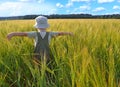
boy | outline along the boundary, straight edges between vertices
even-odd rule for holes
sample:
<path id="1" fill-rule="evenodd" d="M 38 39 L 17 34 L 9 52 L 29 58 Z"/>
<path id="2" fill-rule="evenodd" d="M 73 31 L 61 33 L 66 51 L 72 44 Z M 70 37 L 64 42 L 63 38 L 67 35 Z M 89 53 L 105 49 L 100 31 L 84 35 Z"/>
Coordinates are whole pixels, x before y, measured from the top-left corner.
<path id="1" fill-rule="evenodd" d="M 47 61 L 50 60 L 50 51 L 49 44 L 52 37 L 63 35 L 72 35 L 72 33 L 70 32 L 48 32 L 46 31 L 49 26 L 47 18 L 43 16 L 39 16 L 35 18 L 36 23 L 35 23 L 34 27 L 37 28 L 38 32 L 35 31 L 31 32 L 13 32 L 7 35 L 8 40 L 9 40 L 14 36 L 27 36 L 31 38 L 34 38 L 35 40 L 35 44 L 34 55 L 34 59 L 38 61 L 42 60 L 41 59 L 43 60 L 45 56 Z"/>

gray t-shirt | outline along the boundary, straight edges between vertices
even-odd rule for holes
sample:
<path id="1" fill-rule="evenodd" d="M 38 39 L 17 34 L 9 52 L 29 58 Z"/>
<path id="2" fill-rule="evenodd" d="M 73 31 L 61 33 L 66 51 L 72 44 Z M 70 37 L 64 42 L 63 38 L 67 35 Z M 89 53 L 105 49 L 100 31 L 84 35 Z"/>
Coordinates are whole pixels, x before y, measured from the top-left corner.
<path id="1" fill-rule="evenodd" d="M 33 32 L 27 32 L 27 36 L 30 38 L 34 38 L 35 41 L 35 45 L 34 43 L 35 47 L 37 42 L 38 42 L 37 32 L 35 31 L 31 31 Z M 48 40 L 50 45 L 50 42 L 51 38 L 58 35 L 60 33 L 56 32 L 49 32 L 49 35 Z M 46 34 L 46 32 L 40 32 L 41 37 L 44 38 Z"/>

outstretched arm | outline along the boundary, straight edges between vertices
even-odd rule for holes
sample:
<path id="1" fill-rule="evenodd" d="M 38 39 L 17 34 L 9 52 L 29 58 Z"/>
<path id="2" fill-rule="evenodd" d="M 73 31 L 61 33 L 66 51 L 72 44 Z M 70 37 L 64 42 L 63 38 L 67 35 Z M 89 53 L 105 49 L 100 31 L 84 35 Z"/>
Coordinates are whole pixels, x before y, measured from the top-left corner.
<path id="1" fill-rule="evenodd" d="M 23 32 L 11 32 L 13 33 L 9 33 L 7 36 L 8 41 L 9 40 L 14 36 L 27 36 L 27 33 Z"/>
<path id="2" fill-rule="evenodd" d="M 67 35 L 71 35 L 72 37 L 73 33 L 71 32 L 60 32 L 59 31 L 58 36 Z"/>

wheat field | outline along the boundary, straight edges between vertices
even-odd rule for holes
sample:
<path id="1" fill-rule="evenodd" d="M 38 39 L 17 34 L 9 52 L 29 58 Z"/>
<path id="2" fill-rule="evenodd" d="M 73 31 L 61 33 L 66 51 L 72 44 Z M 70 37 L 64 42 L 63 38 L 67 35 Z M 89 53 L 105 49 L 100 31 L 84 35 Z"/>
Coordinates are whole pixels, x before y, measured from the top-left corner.
<path id="1" fill-rule="evenodd" d="M 47 31 L 58 31 L 73 32 L 74 36 L 60 36 L 53 39 L 51 41 L 50 48 L 51 46 L 52 53 L 54 56 L 54 64 L 52 65 L 52 69 L 51 69 L 44 63 L 41 64 L 40 67 L 32 63 L 32 55 L 34 47 L 34 40 L 27 37 L 13 37 L 9 42 L 6 37 L 8 33 L 13 32 L 24 32 L 35 31 L 34 24 L 34 20 L 10 20 L 0 21 L 0 87 L 120 87 L 120 20 L 114 19 L 50 19 L 49 21 L 50 27 Z M 46 72 L 47 72 L 55 79 L 46 80 Z"/>

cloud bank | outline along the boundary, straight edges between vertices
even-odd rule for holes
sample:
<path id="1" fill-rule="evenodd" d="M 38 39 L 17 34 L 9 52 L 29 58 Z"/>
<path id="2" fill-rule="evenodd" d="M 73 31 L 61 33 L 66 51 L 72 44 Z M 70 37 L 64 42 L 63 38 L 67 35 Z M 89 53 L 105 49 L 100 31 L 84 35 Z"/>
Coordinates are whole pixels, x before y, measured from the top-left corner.
<path id="1" fill-rule="evenodd" d="M 17 0 L 11 1 L 5 0 L 3 1 L 4 0 L 0 1 L 0 16 L 16 16 L 21 15 L 38 14 L 48 14 L 46 15 L 53 14 L 77 14 L 82 13 L 95 14 L 99 14 L 116 13 L 120 10 L 120 0 L 62 0 L 57 2 L 57 0 L 49 1 L 51 0 Z"/>
<path id="2" fill-rule="evenodd" d="M 0 16 L 7 16 L 9 13 L 9 16 L 26 15 L 31 14 L 51 14 L 56 13 L 56 9 L 53 5 L 49 4 L 43 4 L 45 3 L 40 4 L 40 0 L 39 0 L 37 4 L 35 0 L 20 0 L 20 2 L 7 2 L 0 4 L 0 12 L 1 12 Z M 28 1 L 33 1 L 33 3 L 24 3 L 26 2 L 30 2 Z M 41 2 L 43 2 L 42 0 Z M 5 13 L 2 13 L 3 12 Z M 7 15 L 4 15 L 5 14 Z"/>

